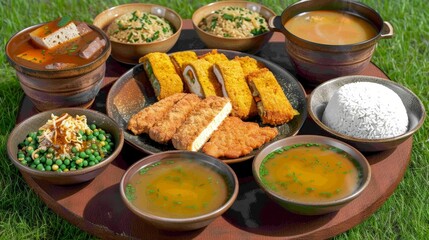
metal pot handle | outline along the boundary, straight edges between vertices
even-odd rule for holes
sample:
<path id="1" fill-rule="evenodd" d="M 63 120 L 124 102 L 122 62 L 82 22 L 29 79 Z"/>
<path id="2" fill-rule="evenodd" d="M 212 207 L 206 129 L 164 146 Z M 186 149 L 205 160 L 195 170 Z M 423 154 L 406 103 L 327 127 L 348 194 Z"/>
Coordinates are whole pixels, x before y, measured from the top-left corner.
<path id="1" fill-rule="evenodd" d="M 384 20 L 383 25 L 382 31 L 381 38 L 392 38 L 394 33 L 393 28 L 393 27 L 389 22 L 385 21 Z"/>

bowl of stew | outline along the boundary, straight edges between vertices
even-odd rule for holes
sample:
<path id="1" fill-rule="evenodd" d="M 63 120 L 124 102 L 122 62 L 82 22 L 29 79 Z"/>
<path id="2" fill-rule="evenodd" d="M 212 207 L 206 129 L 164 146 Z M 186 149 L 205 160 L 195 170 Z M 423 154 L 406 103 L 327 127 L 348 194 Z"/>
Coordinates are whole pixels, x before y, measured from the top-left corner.
<path id="1" fill-rule="evenodd" d="M 271 199 L 287 210 L 296 214 L 305 215 L 320 215 L 337 211 L 359 196 L 366 188 L 371 178 L 371 168 L 365 156 L 351 146 L 338 140 L 324 136 L 310 135 L 298 135 L 274 142 L 263 149 L 256 155 L 252 165 L 253 175 L 257 183 Z"/>
<path id="2" fill-rule="evenodd" d="M 269 25 L 272 30 L 282 32 L 285 36 L 285 47 L 297 74 L 309 85 L 317 85 L 330 79 L 342 76 L 358 74 L 369 64 L 377 43 L 381 39 L 391 38 L 393 34 L 393 26 L 388 22 L 384 21 L 378 12 L 365 4 L 359 2 L 343 0 L 303 0 L 289 6 L 280 15 L 270 19 Z"/>
<path id="3" fill-rule="evenodd" d="M 230 208 L 238 195 L 239 183 L 234 171 L 226 164 L 216 158 L 197 152 L 175 150 L 154 154 L 140 160 L 131 166 L 122 177 L 120 184 L 120 191 L 122 199 L 126 206 L 134 213 L 148 223 L 160 229 L 172 231 L 184 231 L 198 229 L 206 226 L 220 216 Z"/>
<path id="4" fill-rule="evenodd" d="M 6 56 L 9 63 L 16 71 L 17 77 L 23 90 L 33 103 L 38 111 L 42 111 L 64 107 L 78 107 L 87 108 L 91 106 L 102 85 L 105 73 L 106 63 L 111 51 L 110 41 L 102 30 L 93 25 L 73 20 L 66 17 L 61 17 L 52 21 L 31 26 L 18 32 L 10 38 L 6 45 Z"/>

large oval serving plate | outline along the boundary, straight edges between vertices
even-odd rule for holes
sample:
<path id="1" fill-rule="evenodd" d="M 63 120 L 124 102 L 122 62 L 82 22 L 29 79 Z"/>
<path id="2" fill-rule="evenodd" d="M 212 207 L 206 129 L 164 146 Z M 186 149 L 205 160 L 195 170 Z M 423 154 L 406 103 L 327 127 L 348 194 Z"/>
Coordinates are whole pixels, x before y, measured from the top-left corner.
<path id="1" fill-rule="evenodd" d="M 171 150 L 175 150 L 171 143 L 166 145 L 158 143 L 150 139 L 147 134 L 142 134 L 137 136 L 131 133 L 127 128 L 128 121 L 131 117 L 142 109 L 152 104 L 157 101 L 150 83 L 147 78 L 142 65 L 140 64 L 134 67 L 121 76 L 113 85 L 108 94 L 106 105 L 107 114 L 117 122 L 124 131 L 125 140 L 130 144 L 140 150 L 146 153 L 151 154 Z M 295 77 L 278 65 L 259 57 L 239 52 L 226 50 L 218 50 L 219 53 L 224 53 L 230 60 L 236 56 L 249 56 L 265 64 L 275 76 L 293 107 L 301 114 L 296 116 L 290 122 L 276 127 L 280 133 L 271 141 L 275 141 L 286 137 L 296 135 L 302 126 L 307 117 L 306 98 L 305 90 Z M 247 155 L 239 158 L 231 159 L 220 159 L 227 163 L 232 163 L 239 162 L 253 158 L 256 153 L 259 149 L 256 149 Z M 193 50 L 199 55 L 212 51 L 210 49 Z M 262 126 L 259 117 L 249 120 L 257 122 Z"/>

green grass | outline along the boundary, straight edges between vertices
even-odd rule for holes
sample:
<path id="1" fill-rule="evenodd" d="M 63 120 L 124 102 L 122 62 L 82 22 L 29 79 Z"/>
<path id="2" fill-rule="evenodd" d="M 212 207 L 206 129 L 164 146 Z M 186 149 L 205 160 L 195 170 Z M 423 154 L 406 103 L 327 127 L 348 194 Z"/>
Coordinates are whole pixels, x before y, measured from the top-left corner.
<path id="1" fill-rule="evenodd" d="M 7 138 L 14 125 L 21 99 L 24 95 L 15 76 L 14 70 L 7 63 L 4 52 L 4 46 L 12 34 L 28 26 L 53 19 L 61 15 L 69 15 L 73 18 L 89 22 L 101 11 L 125 1 L 80 1 L 64 0 L 52 2 L 47 0 L 31 1 L 20 0 L 8 1 L 1 0 L 0 5 L 0 13 L 1 17 L 0 30 L 1 51 L 0 56 L 0 71 L 2 75 L 0 79 L 0 157 L 0 239 L 90 239 L 94 238 L 59 217 L 48 208 L 27 185 L 17 170 L 10 162 L 6 153 L 6 144 Z M 373 58 L 373 62 L 386 72 L 392 80 L 401 83 L 418 95 L 428 110 L 429 74 L 429 23 L 428 2 L 415 0 L 407 1 L 365 0 L 364 2 L 374 8 L 395 27 L 395 38 L 380 41 Z M 411 162 L 403 180 L 393 194 L 376 213 L 359 225 L 336 237 L 336 239 L 426 239 L 429 235 L 429 192 L 426 188 L 429 184 L 429 130 L 427 121 L 415 135 Z M 176 11 L 184 18 L 190 18 L 194 10 L 208 1 L 163 1 L 145 1 L 168 6 Z M 277 1 L 267 0 L 262 2 L 273 9 L 279 15 L 283 9 L 295 1 Z"/>

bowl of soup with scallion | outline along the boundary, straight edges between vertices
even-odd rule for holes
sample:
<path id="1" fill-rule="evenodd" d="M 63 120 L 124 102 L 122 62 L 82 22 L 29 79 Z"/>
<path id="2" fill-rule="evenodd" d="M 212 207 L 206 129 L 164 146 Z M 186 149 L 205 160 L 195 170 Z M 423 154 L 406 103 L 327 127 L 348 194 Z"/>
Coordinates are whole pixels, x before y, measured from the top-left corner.
<path id="1" fill-rule="evenodd" d="M 360 195 L 368 184 L 371 176 L 371 171 L 367 160 L 359 151 L 344 143 L 328 137 L 312 135 L 299 135 L 277 141 L 267 146 L 257 154 L 253 163 L 253 174 L 258 184 L 265 192 L 271 198 L 287 210 L 301 215 L 320 215 L 338 210 Z"/>
<path id="2" fill-rule="evenodd" d="M 282 13 L 269 21 L 271 30 L 282 32 L 285 36 L 285 49 L 297 74 L 308 85 L 318 85 L 330 79 L 342 76 L 357 74 L 368 66 L 377 43 L 381 39 L 393 37 L 393 26 L 388 22 L 384 21 L 378 12 L 369 6 L 359 2 L 344 0 L 318 1 L 314 0 L 304 0 L 288 6 Z"/>
<path id="3" fill-rule="evenodd" d="M 170 151 L 149 156 L 139 161 L 129 168 L 123 177 L 120 185 L 122 198 L 128 208 L 142 219 L 160 229 L 177 231 L 198 229 L 206 226 L 230 207 L 238 195 L 238 181 L 236 175 L 230 167 L 221 161 L 201 153 L 184 151 Z"/>

